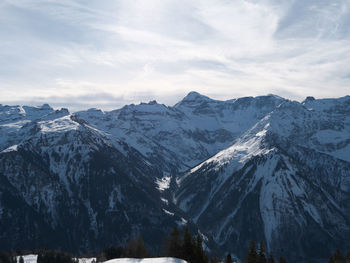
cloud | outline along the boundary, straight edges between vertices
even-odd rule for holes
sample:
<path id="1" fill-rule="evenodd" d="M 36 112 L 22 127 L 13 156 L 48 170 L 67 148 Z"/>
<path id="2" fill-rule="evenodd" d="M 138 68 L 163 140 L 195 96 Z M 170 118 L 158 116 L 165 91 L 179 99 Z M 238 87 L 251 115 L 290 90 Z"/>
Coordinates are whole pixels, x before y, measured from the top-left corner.
<path id="1" fill-rule="evenodd" d="M 345 0 L 335 2 L 330 0 L 291 1 L 281 0 L 237 0 L 233 1 L 217 0 L 190 1 L 180 0 L 140 0 L 102 1 L 94 0 L 83 3 L 77 0 L 5 0 L 0 5 L 0 103 L 20 101 L 24 104 L 43 102 L 55 103 L 76 109 L 92 107 L 94 103 L 104 108 L 156 99 L 162 103 L 173 104 L 192 89 L 218 99 L 229 99 L 234 97 L 274 93 L 288 98 L 302 100 L 305 96 L 326 97 L 349 95 L 350 76 L 350 4 Z"/>

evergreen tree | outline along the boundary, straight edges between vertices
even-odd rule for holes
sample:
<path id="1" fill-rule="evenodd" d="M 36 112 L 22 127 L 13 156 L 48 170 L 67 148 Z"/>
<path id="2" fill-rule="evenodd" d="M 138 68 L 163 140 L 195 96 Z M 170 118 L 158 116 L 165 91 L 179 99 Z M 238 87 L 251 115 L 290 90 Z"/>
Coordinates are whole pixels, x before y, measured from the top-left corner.
<path id="1" fill-rule="evenodd" d="M 182 242 L 181 243 L 180 233 L 177 227 L 175 227 L 171 233 L 170 235 L 170 239 L 166 254 L 168 256 L 177 258 L 181 258 Z"/>
<path id="2" fill-rule="evenodd" d="M 334 254 L 330 257 L 329 262 L 330 263 L 346 263 L 346 260 L 340 251 L 337 249 Z"/>
<path id="3" fill-rule="evenodd" d="M 57 251 L 53 251 L 47 250 L 49 251 L 43 251 L 39 252 L 37 259 L 37 263 L 74 263 L 74 261 L 71 254 L 63 253 Z"/>
<path id="4" fill-rule="evenodd" d="M 258 256 L 256 250 L 255 242 L 253 241 L 250 242 L 249 251 L 247 257 L 247 263 L 256 263 L 258 258 Z"/>
<path id="5" fill-rule="evenodd" d="M 279 259 L 279 263 L 287 263 L 285 259 L 281 256 Z"/>
<path id="6" fill-rule="evenodd" d="M 5 253 L 0 253 L 0 263 L 14 263 L 16 262 L 16 258 L 15 257 L 11 257 L 9 254 Z"/>
<path id="7" fill-rule="evenodd" d="M 24 259 L 23 256 L 20 256 L 19 259 L 19 263 L 24 263 Z"/>
<path id="8" fill-rule="evenodd" d="M 225 263 L 232 263 L 232 258 L 229 252 L 228 255 L 226 257 Z"/>
<path id="9" fill-rule="evenodd" d="M 270 263 L 274 263 L 274 258 L 271 252 L 270 254 L 267 262 Z"/>
<path id="10" fill-rule="evenodd" d="M 124 249 L 121 247 L 111 247 L 103 250 L 104 259 L 105 259 L 104 261 L 117 258 L 121 258 L 122 257 L 124 253 Z"/>
<path id="11" fill-rule="evenodd" d="M 37 263 L 43 262 L 43 258 L 42 260 L 43 255 L 42 251 L 39 251 L 38 255 L 37 256 Z"/>
<path id="12" fill-rule="evenodd" d="M 139 236 L 137 240 L 135 239 L 130 240 L 128 245 L 126 249 L 125 250 L 124 256 L 126 257 L 137 258 L 144 258 L 149 257 L 149 254 L 144 244 L 144 242 L 141 236 Z"/>
<path id="13" fill-rule="evenodd" d="M 196 263 L 208 263 L 208 258 L 203 249 L 202 240 L 200 235 L 198 234 L 197 233 L 196 244 L 195 256 L 196 258 Z"/>
<path id="14" fill-rule="evenodd" d="M 195 247 L 193 239 L 191 235 L 187 226 L 186 227 L 184 233 L 183 243 L 182 252 L 182 257 L 183 259 L 192 263 L 195 263 L 194 258 L 195 260 L 195 253 L 194 255 L 195 249 Z"/>
<path id="15" fill-rule="evenodd" d="M 349 251 L 346 256 L 346 262 L 349 263 L 350 263 L 350 251 Z"/>
<path id="16" fill-rule="evenodd" d="M 213 257 L 210 259 L 210 263 L 220 263 L 221 262 L 219 258 L 215 257 Z"/>
<path id="17" fill-rule="evenodd" d="M 144 241 L 141 235 L 138 238 L 137 242 L 136 251 L 136 257 L 139 258 L 145 258 L 149 257 L 149 254 L 145 246 Z"/>
<path id="18" fill-rule="evenodd" d="M 260 242 L 259 249 L 258 259 L 257 262 L 260 263 L 266 263 L 265 247 L 264 246 L 263 242 Z"/>

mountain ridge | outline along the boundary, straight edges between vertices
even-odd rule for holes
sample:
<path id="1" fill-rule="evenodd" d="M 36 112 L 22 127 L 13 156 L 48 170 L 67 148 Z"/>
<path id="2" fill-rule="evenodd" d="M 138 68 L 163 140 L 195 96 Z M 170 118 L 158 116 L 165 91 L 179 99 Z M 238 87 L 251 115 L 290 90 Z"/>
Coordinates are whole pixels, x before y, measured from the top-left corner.
<path id="1" fill-rule="evenodd" d="M 349 204 L 350 192 L 350 96 L 333 99 L 316 99 L 309 97 L 301 102 L 292 101 L 273 95 L 239 98 L 225 101 L 215 100 L 192 91 L 173 107 L 153 102 L 127 105 L 117 110 L 105 111 L 94 108 L 84 111 L 70 113 L 68 109 L 55 110 L 48 105 L 37 107 L 0 105 L 0 176 L 7 187 L 0 188 L 0 218 L 7 218 L 11 214 L 21 215 L 14 205 L 3 205 L 2 196 L 9 196 L 23 207 L 22 215 L 37 222 L 38 229 L 23 229 L 31 238 L 20 241 L 18 237 L 11 239 L 10 246 L 30 244 L 67 247 L 78 252 L 114 244 L 121 244 L 134 235 L 156 231 L 163 234 L 150 236 L 146 243 L 155 250 L 159 249 L 155 245 L 173 225 L 191 224 L 207 236 L 212 250 L 233 252 L 242 258 L 250 240 L 265 241 L 268 249 L 278 255 L 286 255 L 292 262 L 307 258 L 322 262 L 334 248 L 350 249 L 343 244 L 349 241 L 347 237 L 350 232 Z M 2 227 L 14 231 L 19 223 L 6 221 Z M 57 239 L 38 240 L 46 232 L 51 232 Z M 0 244 L 6 244 L 10 231 L 0 237 Z M 116 235 L 105 230 L 110 224 L 121 225 L 113 227 Z M 290 253 L 283 252 L 284 247 L 296 247 L 295 251 Z M 66 226 L 70 219 L 74 223 L 75 229 Z M 316 249 L 322 245 L 325 250 Z"/>

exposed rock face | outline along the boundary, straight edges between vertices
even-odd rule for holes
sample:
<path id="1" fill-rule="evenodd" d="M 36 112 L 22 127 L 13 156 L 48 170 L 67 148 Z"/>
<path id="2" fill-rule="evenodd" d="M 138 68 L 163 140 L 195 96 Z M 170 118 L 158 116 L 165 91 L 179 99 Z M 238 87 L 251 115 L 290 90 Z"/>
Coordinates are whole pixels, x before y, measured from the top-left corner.
<path id="1" fill-rule="evenodd" d="M 217 101 L 191 91 L 182 101 L 171 107 L 153 102 L 127 106 L 110 112 L 93 109 L 72 114 L 66 109 L 56 111 L 46 104 L 41 107 L 0 106 L 0 246 L 4 248 L 57 247 L 77 251 L 95 251 L 107 246 L 122 244 L 141 232 L 147 244 L 156 252 L 166 232 L 176 225 L 191 220 L 224 251 L 231 251 L 242 257 L 250 240 L 265 241 L 269 250 L 295 261 L 308 257 L 317 261 L 327 257 L 336 248 L 349 249 L 350 219 L 349 197 L 350 176 L 350 97 L 320 100 L 309 97 L 300 104 L 273 95 Z"/>

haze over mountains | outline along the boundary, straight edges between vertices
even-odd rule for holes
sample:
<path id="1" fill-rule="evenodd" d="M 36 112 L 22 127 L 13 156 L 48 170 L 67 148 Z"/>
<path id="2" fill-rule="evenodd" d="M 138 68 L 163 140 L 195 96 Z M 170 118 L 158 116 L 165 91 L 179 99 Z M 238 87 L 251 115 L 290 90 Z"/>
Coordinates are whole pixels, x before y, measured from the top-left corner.
<path id="1" fill-rule="evenodd" d="M 231 252 L 243 259 L 250 240 L 264 241 L 268 249 L 277 255 L 284 255 L 293 262 L 308 258 L 319 260 L 325 259 L 337 248 L 349 250 L 350 212 L 350 96 L 334 99 L 316 99 L 309 97 L 300 103 L 273 95 L 240 98 L 224 101 L 214 100 L 192 91 L 182 100 L 171 107 L 153 101 L 106 112 L 96 109 L 71 113 L 67 109 L 55 110 L 48 105 L 37 107 L 0 105 L 0 245 L 3 249 L 45 247 L 62 248 L 79 252 L 94 251 L 113 244 L 122 244 L 141 232 L 147 244 L 155 251 L 159 251 L 162 240 L 172 227 L 190 222 L 208 238 L 208 247 Z"/>

